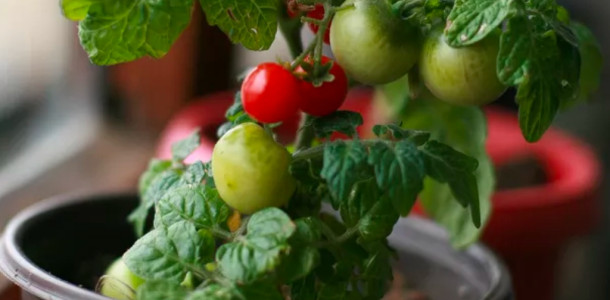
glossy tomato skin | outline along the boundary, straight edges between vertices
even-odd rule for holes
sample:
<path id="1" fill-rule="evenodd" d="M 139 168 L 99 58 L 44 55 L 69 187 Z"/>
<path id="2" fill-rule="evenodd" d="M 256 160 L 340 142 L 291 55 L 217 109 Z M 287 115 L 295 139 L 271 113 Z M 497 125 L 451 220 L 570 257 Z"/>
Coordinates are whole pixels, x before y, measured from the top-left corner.
<path id="1" fill-rule="evenodd" d="M 241 98 L 244 109 L 248 114 L 256 120 L 263 123 L 274 123 L 286 121 L 292 119 L 297 114 L 300 94 L 298 91 L 300 86 L 300 80 L 289 71 L 280 65 L 275 63 L 264 63 L 259 65 L 247 75 L 242 84 L 241 91 Z"/>
<path id="2" fill-rule="evenodd" d="M 254 123 L 243 123 L 228 131 L 215 145 L 212 157 L 212 170 L 215 184 L 220 196 L 227 204 L 243 214 L 251 214 L 261 209 L 273 206 L 278 207 L 286 204 L 296 188 L 296 182 L 289 172 L 289 165 L 291 161 L 291 155 L 284 147 L 279 144 L 261 127 Z"/>
<path id="3" fill-rule="evenodd" d="M 414 66 L 419 56 L 419 34 L 418 29 L 414 27 L 407 21 L 401 19 L 393 13 L 388 2 L 381 0 L 347 0 L 353 5 L 337 11 L 333 19 L 333 25 L 330 29 L 330 42 L 332 50 L 337 61 L 344 69 L 348 75 L 360 82 L 371 85 L 388 83 L 397 79 L 404 75 Z"/>
<path id="4" fill-rule="evenodd" d="M 324 116 L 332 113 L 338 109 L 344 102 L 348 91 L 348 79 L 342 67 L 337 63 L 332 61 L 329 57 L 322 56 L 322 64 L 333 63 L 329 73 L 334 76 L 334 80 L 329 82 L 324 82 L 320 87 L 315 87 L 311 82 L 303 80 L 301 87 L 302 97 L 300 98 L 301 102 L 299 108 L 306 113 L 315 116 Z M 307 57 L 304 61 L 313 65 L 313 59 Z M 300 66 L 296 70 L 297 73 L 306 73 Z"/>
<path id="5" fill-rule="evenodd" d="M 499 80 L 496 74 L 496 60 L 499 49 L 499 33 L 493 33 L 481 41 L 473 45 L 461 48 L 452 48 L 445 41 L 441 30 L 435 30 L 427 39 L 424 44 L 420 61 L 420 67 L 421 77 L 424 83 L 434 96 L 449 103 L 460 105 L 481 105 L 494 101 L 507 89 Z"/>
<path id="6" fill-rule="evenodd" d="M 316 4 L 313 10 L 307 13 L 307 17 L 314 19 L 321 20 L 324 18 L 325 10 L 324 11 L 324 6 L 321 4 Z M 326 44 L 330 44 L 330 28 L 332 24 L 332 23 L 333 22 L 329 23 L 328 27 L 325 32 L 324 35 L 323 39 Z M 308 23 L 308 27 L 313 31 L 311 32 L 317 33 L 318 31 L 319 26 L 315 24 L 311 23 Z"/>

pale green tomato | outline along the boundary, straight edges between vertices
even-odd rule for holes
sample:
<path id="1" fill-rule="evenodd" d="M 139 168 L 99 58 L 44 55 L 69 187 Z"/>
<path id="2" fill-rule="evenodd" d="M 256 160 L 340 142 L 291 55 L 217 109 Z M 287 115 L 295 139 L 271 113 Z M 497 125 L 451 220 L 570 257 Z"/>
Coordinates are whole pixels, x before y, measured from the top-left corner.
<path id="1" fill-rule="evenodd" d="M 493 33 L 478 43 L 462 48 L 452 48 L 445 41 L 441 30 L 436 30 L 428 37 L 424 44 L 420 61 L 421 78 L 433 95 L 442 100 L 453 104 L 464 105 L 480 105 L 495 101 L 507 88 L 499 80 L 496 74 L 496 61 L 499 49 L 499 34 Z"/>
<path id="2" fill-rule="evenodd" d="M 107 297 L 120 300 L 129 300 L 134 299 L 135 292 L 140 285 L 144 283 L 144 280 L 138 277 L 129 270 L 120 257 L 110 265 L 102 279 L 100 293 Z"/>
<path id="3" fill-rule="evenodd" d="M 340 9 L 333 18 L 330 33 L 330 42 L 333 53 L 337 61 L 349 76 L 360 82 L 373 85 L 386 83 L 396 80 L 405 74 L 414 66 L 419 56 L 419 31 L 407 21 L 401 19 L 393 13 L 388 1 L 380 0 L 353 0 L 353 5 Z"/>
<path id="4" fill-rule="evenodd" d="M 274 141 L 272 137 L 261 127 L 254 123 L 244 123 L 233 128 L 220 138 L 214 148 L 212 158 L 212 169 L 215 185 L 222 199 L 230 206 L 243 214 L 251 214 L 261 209 L 273 206 L 278 207 L 286 204 L 296 188 L 296 182 L 289 172 L 289 165 L 291 161 L 291 155 L 283 146 Z"/>

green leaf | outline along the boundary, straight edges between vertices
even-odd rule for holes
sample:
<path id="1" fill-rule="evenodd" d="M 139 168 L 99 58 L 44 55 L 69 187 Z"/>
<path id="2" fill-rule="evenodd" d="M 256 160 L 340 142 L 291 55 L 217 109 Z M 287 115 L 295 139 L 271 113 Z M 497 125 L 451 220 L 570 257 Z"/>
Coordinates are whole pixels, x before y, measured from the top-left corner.
<path id="1" fill-rule="evenodd" d="M 415 203 L 418 195 L 423 188 L 423 180 L 425 176 L 425 165 L 420 153 L 416 146 L 408 140 L 403 140 L 393 144 L 381 141 L 377 142 L 370 147 L 370 153 L 368 158 L 368 162 L 374 169 L 378 187 L 382 190 L 386 191 L 393 204 L 394 208 L 399 214 L 404 216 L 408 214 Z"/>
<path id="2" fill-rule="evenodd" d="M 137 291 L 136 300 L 156 300 L 179 299 L 184 299 L 187 295 L 187 291 L 183 288 L 176 282 L 159 279 L 160 280 L 151 280 L 147 281 L 140 286 Z"/>
<path id="3" fill-rule="evenodd" d="M 79 21 L 85 18 L 90 6 L 97 0 L 61 0 L 61 5 L 62 11 L 65 17 L 71 20 L 75 21 Z"/>
<path id="4" fill-rule="evenodd" d="M 212 255 L 214 248 L 214 241 L 211 235 L 202 234 L 198 233 L 194 225 L 183 221 L 174 224 L 166 228 L 164 227 L 154 229 L 136 241 L 134 245 L 123 255 L 124 262 L 133 273 L 146 280 L 154 280 L 161 279 L 178 284 L 182 282 L 189 271 L 194 273 L 201 274 L 199 267 L 212 260 Z"/>
<path id="5" fill-rule="evenodd" d="M 532 142 L 539 140 L 551 124 L 559 108 L 562 103 L 570 103 L 575 99 L 578 88 L 578 73 L 580 63 L 577 54 L 571 45 L 557 38 L 544 16 L 539 14 L 511 18 L 507 25 L 507 30 L 502 34 L 498 59 L 498 77 L 506 84 L 519 86 L 516 99 L 519 106 L 519 120 L 522 132 L 526 140 Z"/>
<path id="6" fill-rule="evenodd" d="M 268 208 L 257 212 L 251 216 L 247 226 L 247 235 L 243 237 L 238 238 L 233 242 L 222 245 L 218 250 L 216 254 L 216 259 L 219 265 L 221 273 L 229 279 L 241 283 L 251 283 L 261 278 L 275 269 L 280 263 L 282 257 L 290 248 L 287 240 L 295 231 L 295 225 L 283 211 L 277 208 Z"/>
<path id="7" fill-rule="evenodd" d="M 391 200 L 384 197 L 380 198 L 375 198 L 374 203 L 370 210 L 365 214 L 359 222 L 358 225 L 360 236 L 366 241 L 370 241 L 384 239 L 391 233 L 394 226 L 399 219 L 399 215 L 393 206 Z"/>
<path id="8" fill-rule="evenodd" d="M 481 220 L 479 208 L 479 198 L 476 178 L 473 173 L 475 172 L 478 166 L 478 160 L 461 153 L 446 145 L 436 141 L 431 141 L 424 145 L 422 151 L 424 154 L 424 158 L 428 175 L 437 181 L 448 184 L 456 200 L 465 207 L 470 206 L 473 220 L 476 227 L 481 226 Z"/>
<path id="9" fill-rule="evenodd" d="M 313 126 L 314 131 L 316 136 L 320 138 L 327 138 L 337 131 L 351 137 L 357 134 L 356 128 L 364 123 L 362 117 L 359 113 L 350 111 L 337 111 L 329 115 L 312 119 L 312 124 L 306 124 L 306 126 Z"/>
<path id="10" fill-rule="evenodd" d="M 171 161 L 157 161 L 153 160 L 149 166 L 148 170 L 140 177 L 139 187 L 140 193 L 140 205 L 128 216 L 128 220 L 133 224 L 135 232 L 137 236 L 142 236 L 149 211 L 158 200 L 167 192 L 180 183 L 181 179 L 181 171 L 176 169 L 171 168 L 172 164 Z"/>
<path id="11" fill-rule="evenodd" d="M 479 165 L 475 173 L 478 189 L 482 224 L 486 223 L 490 215 L 491 209 L 491 197 L 494 190 L 495 180 L 495 174 L 490 160 L 486 153 L 485 142 L 487 135 L 487 123 L 484 115 L 480 108 L 470 107 L 454 106 L 432 98 L 426 98 L 411 104 L 405 115 L 401 118 L 404 127 L 430 131 L 434 139 L 441 141 L 468 155 L 477 159 Z M 427 214 L 443 226 L 449 231 L 453 245 L 460 248 L 465 247 L 476 241 L 482 229 L 474 226 L 470 210 L 464 208 L 457 202 L 448 185 L 440 183 L 428 177 L 424 182 L 424 190 L 420 195 L 421 202 Z"/>
<path id="12" fill-rule="evenodd" d="M 456 0 L 453 8 L 448 17 L 448 26 L 445 31 L 447 43 L 453 47 L 460 47 L 473 44 L 483 39 L 500 25 L 508 15 L 512 9 L 513 5 L 513 0 Z"/>
<path id="13" fill-rule="evenodd" d="M 572 22 L 570 26 L 577 37 L 581 61 L 579 85 L 580 89 L 579 100 L 582 101 L 589 99 L 594 92 L 598 90 L 600 82 L 600 78 L 603 65 L 603 59 L 599 44 L 592 32 L 587 27 L 580 23 Z"/>
<path id="14" fill-rule="evenodd" d="M 211 284 L 202 289 L 197 290 L 188 295 L 185 300 L 231 300 L 236 299 L 235 295 L 237 291 L 234 289 L 216 284 Z"/>
<path id="15" fill-rule="evenodd" d="M 159 216 L 163 225 L 168 226 L 178 222 L 185 221 L 191 223 L 198 229 L 206 229 L 208 230 L 220 228 L 227 220 L 231 212 L 230 208 L 221 200 L 216 189 L 201 185 L 194 186 L 183 186 L 175 189 L 171 192 L 166 194 L 158 203 Z"/>
<path id="16" fill-rule="evenodd" d="M 147 170 L 140 176 L 139 181 L 139 195 L 145 195 L 152 182 L 157 178 L 165 171 L 172 167 L 172 163 L 170 160 L 166 160 L 152 159 L 149 163 Z"/>
<path id="17" fill-rule="evenodd" d="M 521 16 L 511 18 L 508 22 L 506 31 L 501 35 L 497 66 L 498 74 L 499 79 L 506 85 L 518 85 L 523 82 L 526 78 L 534 78 L 544 71 L 545 67 L 542 63 L 549 58 L 558 54 L 555 45 L 554 35 L 547 33 L 546 24 L 541 17 L 533 15 L 529 19 L 525 17 Z"/>
<path id="18" fill-rule="evenodd" d="M 307 218 L 299 219 L 295 221 L 296 231 L 289 240 L 291 251 L 289 255 L 283 260 L 281 265 L 277 272 L 277 276 L 283 283 L 290 283 L 306 276 L 319 264 L 319 252 L 317 248 L 310 245 L 314 242 L 320 240 L 321 236 L 320 230 L 318 225 L 312 217 Z"/>
<path id="19" fill-rule="evenodd" d="M 181 33 L 186 28 L 190 21 L 193 4 L 193 0 L 176 0 L 168 1 L 146 0 L 105 0 L 92 3 L 85 18 L 79 24 L 79 35 L 81 43 L 93 63 L 100 65 L 110 65 L 134 60 L 148 55 L 154 58 L 159 58 L 165 55 Z"/>
<path id="20" fill-rule="evenodd" d="M 363 268 L 361 277 L 365 288 L 365 295 L 373 299 L 381 299 L 386 293 L 393 278 L 393 275 L 391 263 L 391 254 L 387 247 L 379 247 L 375 251 L 369 254 L 363 264 Z"/>
<path id="21" fill-rule="evenodd" d="M 201 139 L 199 133 L 199 128 L 193 132 L 189 136 L 179 141 L 172 144 L 172 157 L 174 161 L 183 161 L 187 157 L 194 151 L 199 147 Z"/>
<path id="22" fill-rule="evenodd" d="M 240 43 L 245 47 L 251 50 L 265 50 L 269 48 L 274 40 L 277 29 L 277 16 L 278 2 L 274 0 L 250 0 L 246 1 L 230 0 L 200 0 L 200 4 L 205 13 L 207 21 L 211 25 L 217 25 L 230 39 L 234 43 Z"/>
<path id="23" fill-rule="evenodd" d="M 208 177 L 209 164 L 205 164 L 200 161 L 198 161 L 188 166 L 186 170 L 182 176 L 182 184 L 189 185 L 198 185 L 202 183 L 202 181 Z"/>
<path id="24" fill-rule="evenodd" d="M 323 167 L 320 175 L 327 181 L 329 190 L 334 198 L 341 202 L 346 199 L 355 183 L 363 178 L 363 171 L 366 171 L 367 153 L 365 148 L 361 142 L 357 140 L 349 142 L 339 140 L 326 144 L 324 150 Z"/>

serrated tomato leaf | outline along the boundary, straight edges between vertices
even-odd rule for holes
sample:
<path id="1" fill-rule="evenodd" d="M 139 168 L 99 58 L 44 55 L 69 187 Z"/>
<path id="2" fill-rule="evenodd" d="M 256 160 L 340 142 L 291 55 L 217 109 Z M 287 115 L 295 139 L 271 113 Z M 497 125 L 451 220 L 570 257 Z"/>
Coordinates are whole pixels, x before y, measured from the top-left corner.
<path id="1" fill-rule="evenodd" d="M 290 283 L 303 278 L 309 274 L 318 264 L 320 255 L 316 247 L 311 246 L 313 242 L 320 240 L 321 234 L 318 221 L 311 217 L 295 220 L 296 229 L 294 233 L 289 239 L 289 243 L 291 247 L 291 251 L 282 261 L 281 265 L 276 271 L 276 276 L 286 283 Z"/>
<path id="2" fill-rule="evenodd" d="M 453 8 L 448 16 L 447 25 L 445 32 L 448 44 L 454 47 L 460 47 L 473 44 L 483 39 L 500 25 L 505 20 L 512 8 L 513 4 L 513 0 L 456 0 Z"/>
<path id="3" fill-rule="evenodd" d="M 455 199 L 464 207 L 470 206 L 472 215 L 472 220 L 476 227 L 481 226 L 481 219 L 479 207 L 479 196 L 477 182 L 474 173 L 478 166 L 478 161 L 475 159 L 457 151 L 446 145 L 433 140 L 429 142 L 422 147 L 427 174 L 437 181 L 448 184 Z"/>
<path id="4" fill-rule="evenodd" d="M 578 93 L 580 61 L 576 48 L 556 35 L 544 14 L 535 14 L 527 17 L 519 16 L 511 18 L 508 22 L 506 31 L 502 34 L 498 59 L 498 75 L 501 81 L 510 85 L 519 85 L 516 99 L 519 106 L 519 119 L 521 130 L 525 139 L 530 142 L 538 141 L 551 124 L 560 106 L 574 102 Z"/>
<path id="5" fill-rule="evenodd" d="M 384 239 L 391 233 L 394 226 L 399 219 L 399 215 L 393 206 L 392 202 L 386 196 L 381 198 L 377 198 L 368 212 L 364 214 L 358 223 L 358 227 L 361 238 L 366 241 L 371 241 Z"/>
<path id="6" fill-rule="evenodd" d="M 247 233 L 245 236 L 238 238 L 233 242 L 222 245 L 216 253 L 216 259 L 219 265 L 221 273 L 229 279 L 241 284 L 248 284 L 260 279 L 275 269 L 280 263 L 283 256 L 290 248 L 288 242 L 288 238 L 294 233 L 296 226 L 284 212 L 277 208 L 267 208 L 252 215 L 247 225 Z"/>
<path id="7" fill-rule="evenodd" d="M 474 158 L 479 162 L 475 174 L 478 190 L 482 224 L 486 223 L 490 215 L 491 207 L 491 196 L 494 190 L 495 180 L 495 173 L 492 165 L 486 153 L 485 142 L 487 135 L 487 123 L 481 108 L 450 105 L 437 99 L 430 99 L 414 102 L 401 119 L 404 127 L 429 131 L 434 139 L 450 145 L 461 152 Z M 465 247 L 476 241 L 482 230 L 474 226 L 470 210 L 464 208 L 455 198 L 449 186 L 427 177 L 424 182 L 424 189 L 420 196 L 420 202 L 428 215 L 448 230 L 453 246 L 460 248 Z"/>
<path id="8" fill-rule="evenodd" d="M 383 191 L 387 191 L 387 195 L 391 200 L 394 208 L 399 214 L 404 216 L 408 214 L 415 203 L 418 195 L 423 188 L 423 180 L 425 176 L 425 168 L 424 161 L 417 147 L 408 140 L 403 140 L 394 144 L 381 141 L 377 142 L 370 147 L 368 162 L 375 170 L 375 176 L 379 189 Z"/>
<path id="9" fill-rule="evenodd" d="M 217 190 L 203 185 L 186 185 L 175 189 L 160 199 L 158 203 L 158 208 L 160 223 L 166 226 L 179 222 L 184 221 L 191 223 L 198 229 L 207 229 L 207 230 L 220 228 L 226 223 L 231 211 L 229 207 L 220 199 Z"/>
<path id="10" fill-rule="evenodd" d="M 159 58 L 165 55 L 182 32 L 190 22 L 193 4 L 193 0 L 178 0 L 168 1 L 146 0 L 107 0 L 93 2 L 89 7 L 86 17 L 79 24 L 79 35 L 81 44 L 92 62 L 98 65 L 111 65 L 134 60 L 148 55 L 154 58 Z"/>
<path id="11" fill-rule="evenodd" d="M 363 144 L 359 140 L 354 140 L 349 142 L 338 140 L 326 144 L 324 150 L 323 167 L 320 174 L 327 182 L 329 191 L 336 200 L 335 204 L 339 203 L 347 199 L 352 188 L 356 182 L 363 179 L 366 174 L 367 168 L 367 158 L 368 154 Z"/>
<path id="12" fill-rule="evenodd" d="M 136 241 L 134 245 L 123 255 L 124 262 L 133 273 L 146 280 L 153 280 L 162 279 L 168 282 L 179 283 L 183 280 L 188 272 L 195 271 L 205 263 L 212 260 L 211 254 L 213 253 L 214 241 L 211 235 L 205 235 L 198 233 L 194 225 L 187 222 L 183 221 L 175 223 L 168 227 L 162 227 L 154 229 Z"/>
<path id="13" fill-rule="evenodd" d="M 182 174 L 181 170 L 173 169 L 171 161 L 164 161 L 152 160 L 148 169 L 140 178 L 139 184 L 140 198 L 140 205 L 128 216 L 128 220 L 133 224 L 135 232 L 137 236 L 142 236 L 144 232 L 145 223 L 150 210 L 154 205 L 158 201 L 169 191 L 180 183 Z"/>
<path id="14" fill-rule="evenodd" d="M 172 159 L 176 161 L 181 161 L 183 160 L 199 147 L 201 138 L 199 133 L 199 129 L 195 130 L 185 138 L 174 143 L 171 148 L 172 152 Z"/>
<path id="15" fill-rule="evenodd" d="M 277 10 L 279 6 L 275 0 L 249 0 L 245 1 L 239 0 L 200 0 L 200 4 L 205 13 L 207 21 L 211 25 L 217 25 L 230 39 L 234 43 L 239 43 L 251 50 L 265 50 L 269 48 L 274 40 L 277 29 Z"/>

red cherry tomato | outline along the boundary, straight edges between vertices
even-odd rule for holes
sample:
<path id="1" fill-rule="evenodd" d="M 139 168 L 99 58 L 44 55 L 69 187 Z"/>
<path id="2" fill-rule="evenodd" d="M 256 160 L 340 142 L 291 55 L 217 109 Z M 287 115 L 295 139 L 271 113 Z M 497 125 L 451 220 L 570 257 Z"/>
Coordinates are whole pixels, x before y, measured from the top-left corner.
<path id="1" fill-rule="evenodd" d="M 264 63 L 259 65 L 251 72 L 247 75 L 242 84 L 241 93 L 242 103 L 245 111 L 252 117 L 258 121 L 264 123 L 274 123 L 286 121 L 294 118 L 298 110 L 301 96 L 300 91 L 301 80 L 296 77 L 289 71 L 277 63 Z"/>
<path id="2" fill-rule="evenodd" d="M 324 14 L 325 12 L 324 8 L 322 4 L 316 4 L 313 10 L 307 13 L 307 17 L 314 19 L 321 20 L 324 18 Z M 332 22 L 331 22 L 325 32 L 324 37 L 324 41 L 326 44 L 330 44 L 330 26 Z M 310 23 L 308 25 L 311 30 L 315 33 L 319 32 L 318 31 L 318 25 Z"/>
<path id="3" fill-rule="evenodd" d="M 334 76 L 334 80 L 330 82 L 324 82 L 320 87 L 315 87 L 311 82 L 303 81 L 301 87 L 301 91 L 302 95 L 301 99 L 300 108 L 305 113 L 316 116 L 322 116 L 327 115 L 337 110 L 344 103 L 348 89 L 348 79 L 343 69 L 335 62 L 331 59 L 323 55 L 322 60 L 322 64 L 333 63 L 329 73 Z M 297 73 L 306 73 L 299 65 L 296 70 Z M 305 60 L 306 63 L 313 64 L 313 60 L 309 56 Z"/>

